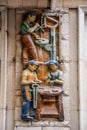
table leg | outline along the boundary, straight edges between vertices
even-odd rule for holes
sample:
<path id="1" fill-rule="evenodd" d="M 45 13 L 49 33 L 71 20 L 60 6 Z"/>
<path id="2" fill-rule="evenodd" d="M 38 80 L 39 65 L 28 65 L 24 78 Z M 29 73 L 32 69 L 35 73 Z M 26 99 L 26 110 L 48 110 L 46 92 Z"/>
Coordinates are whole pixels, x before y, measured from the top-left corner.
<path id="1" fill-rule="evenodd" d="M 64 113 L 63 106 L 62 97 L 62 93 L 54 98 L 56 98 L 56 104 L 57 110 L 59 114 L 58 115 L 58 119 L 59 121 L 63 121 L 64 119 Z"/>

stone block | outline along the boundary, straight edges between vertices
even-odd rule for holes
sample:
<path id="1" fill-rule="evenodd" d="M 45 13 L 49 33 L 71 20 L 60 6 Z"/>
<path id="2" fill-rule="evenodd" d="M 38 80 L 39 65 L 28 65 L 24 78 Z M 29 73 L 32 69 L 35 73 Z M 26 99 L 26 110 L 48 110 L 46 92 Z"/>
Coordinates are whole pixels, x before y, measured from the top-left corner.
<path id="1" fill-rule="evenodd" d="M 70 109 L 70 97 L 68 96 L 63 96 L 63 106 L 66 110 L 67 108 Z"/>
<path id="2" fill-rule="evenodd" d="M 70 62 L 70 92 L 71 104 L 70 102 L 71 106 L 71 110 L 77 110 L 78 108 L 78 84 L 76 83 L 78 83 L 77 79 L 78 81 L 77 77 L 78 79 L 77 75 L 78 77 L 77 73 L 78 69 L 77 71 L 77 62 Z M 83 77 L 83 76 L 82 75 L 82 77 Z M 81 78 L 81 80 L 82 80 L 82 79 Z"/>
<path id="3" fill-rule="evenodd" d="M 65 72 L 67 73 L 64 73 L 64 91 L 71 89 L 70 88 L 70 76 L 69 72 Z"/>
<path id="4" fill-rule="evenodd" d="M 70 109 L 64 109 L 64 120 L 66 121 L 70 121 Z"/>
<path id="5" fill-rule="evenodd" d="M 8 68 L 7 72 L 8 70 L 7 75 L 7 87 L 8 85 L 7 89 L 7 93 L 6 91 L 7 95 L 6 100 L 7 101 L 7 105 L 8 109 L 13 109 L 14 107 L 14 96 L 15 90 L 14 92 L 15 83 L 14 76 L 15 78 L 14 69 L 14 64 L 11 63 L 11 66 L 10 63 L 8 63 Z"/>
<path id="6" fill-rule="evenodd" d="M 69 41 L 70 47 L 70 60 L 73 61 L 77 61 L 78 56 L 77 58 L 78 55 L 77 53 L 79 52 L 77 50 L 78 46 L 78 25 L 77 20 L 78 22 L 77 10 L 70 10 L 70 14 L 69 12 L 70 16 L 70 22 L 69 26 L 70 30 L 70 43 Z"/>
<path id="7" fill-rule="evenodd" d="M 5 62 L 3 61 L 1 61 L 0 70 L 0 108 L 5 108 L 6 106 L 6 80 L 8 79 L 5 79 L 6 77 L 7 72 L 6 74 L 5 71 L 6 68 L 5 67 Z"/>
<path id="8" fill-rule="evenodd" d="M 62 17 L 62 22 L 67 23 L 69 22 L 69 14 L 63 14 Z"/>
<path id="9" fill-rule="evenodd" d="M 70 122 L 68 121 L 59 122 L 57 121 L 51 121 L 50 123 L 50 127 L 54 127 L 58 126 L 61 127 L 69 127 L 70 126 Z"/>
<path id="10" fill-rule="evenodd" d="M 53 130 L 70 130 L 70 128 L 66 127 L 43 127 L 43 130 L 50 130 L 48 129 Z"/>
<path id="11" fill-rule="evenodd" d="M 1 116 L 0 125 L 0 130 L 5 130 L 5 124 L 6 122 L 5 123 L 6 115 L 5 117 L 6 113 L 6 109 L 2 108 L 4 109 L 0 108 L 0 118 Z"/>
<path id="12" fill-rule="evenodd" d="M 23 7 L 36 7 L 37 4 L 37 0 L 32 0 L 32 3 L 31 1 L 23 0 Z"/>
<path id="13" fill-rule="evenodd" d="M 0 0 L 0 5 L 5 5 L 6 6 L 7 5 L 7 1 L 5 0 Z"/>
<path id="14" fill-rule="evenodd" d="M 32 2 L 25 0 L 23 0 L 23 7 L 30 7 L 28 6 L 32 7 L 45 8 L 48 6 L 48 1 L 47 0 L 41 1 L 42 0 L 36 1 L 38 0 L 32 0 Z"/>
<path id="15" fill-rule="evenodd" d="M 49 121 L 39 121 L 37 122 L 32 122 L 32 126 L 49 126 Z"/>
<path id="16" fill-rule="evenodd" d="M 16 130 L 16 127 L 14 127 L 14 130 Z"/>
<path id="17" fill-rule="evenodd" d="M 15 107 L 15 119 L 16 121 L 20 121 L 21 119 L 21 107 Z"/>
<path id="18" fill-rule="evenodd" d="M 22 97 L 20 96 L 16 96 L 15 99 L 15 107 L 21 107 L 22 101 Z"/>
<path id="19" fill-rule="evenodd" d="M 79 104 L 81 110 L 82 109 L 87 110 L 87 95 L 86 97 L 87 91 L 87 61 L 80 61 L 79 65 L 80 63 L 80 70 L 78 71 L 80 71 L 79 75 L 80 73 L 79 77 L 80 76 L 79 80 L 80 90 L 79 88 L 80 92 L 80 106 Z"/>
<path id="20" fill-rule="evenodd" d="M 61 38 L 64 39 L 60 41 L 60 55 L 61 59 L 66 60 L 64 61 L 69 61 L 70 57 L 70 51 L 69 40 L 67 35 L 65 35 L 65 36 Z"/>
<path id="21" fill-rule="evenodd" d="M 16 130 L 41 130 L 41 127 L 17 127 Z"/>
<path id="22" fill-rule="evenodd" d="M 68 73 L 69 75 L 70 71 L 70 63 L 69 62 L 65 62 L 64 65 L 65 66 L 64 73 Z"/>
<path id="23" fill-rule="evenodd" d="M 43 8 L 45 7 L 45 9 L 48 5 L 48 0 L 43 0 L 45 1 L 40 0 L 36 2 L 38 3 L 36 5 L 38 6 L 36 7 Z"/>
<path id="24" fill-rule="evenodd" d="M 15 26 L 16 30 L 16 41 L 19 41 L 21 38 L 21 32 L 20 34 L 21 30 L 21 25 L 23 18 L 23 13 L 27 12 L 26 11 L 18 9 L 16 9 L 16 28 Z"/>
<path id="25" fill-rule="evenodd" d="M 86 130 L 87 128 L 87 124 L 86 119 L 87 121 L 87 115 L 86 117 L 87 113 L 87 110 L 80 110 L 80 120 L 81 118 L 80 122 L 80 126 L 81 130 Z"/>
<path id="26" fill-rule="evenodd" d="M 30 127 L 31 125 L 31 121 L 26 122 L 21 120 L 22 121 L 15 121 L 15 126 L 18 127 Z"/>
<path id="27" fill-rule="evenodd" d="M 16 73 L 15 84 L 15 89 L 17 90 L 21 90 L 21 73 Z"/>
<path id="28" fill-rule="evenodd" d="M 15 121 L 15 125 L 16 127 L 21 126 L 21 121 Z"/>
<path id="29" fill-rule="evenodd" d="M 56 1 L 52 1 L 51 6 L 52 9 L 55 9 L 60 8 L 58 9 L 62 8 L 62 2 L 63 4 L 62 0 L 54 0 Z"/>
<path id="30" fill-rule="evenodd" d="M 22 95 L 21 90 L 16 90 L 15 95 L 17 96 L 21 96 Z"/>
<path id="31" fill-rule="evenodd" d="M 13 130 L 14 126 L 14 108 L 12 111 L 11 109 L 7 109 L 7 117 L 6 126 L 6 130 Z"/>
<path id="32" fill-rule="evenodd" d="M 87 1 L 85 0 L 79 0 L 75 1 L 71 0 L 64 0 L 63 3 L 63 7 L 71 8 L 75 8 L 80 6 L 78 5 L 87 5 Z"/>
<path id="33" fill-rule="evenodd" d="M 59 34 L 65 34 L 63 35 L 68 34 L 69 34 L 69 23 L 67 21 L 66 23 L 62 22 L 61 29 L 61 33 Z"/>
<path id="34" fill-rule="evenodd" d="M 79 111 L 75 110 L 71 110 L 70 114 L 71 122 L 71 130 L 79 130 L 79 127 L 78 129 L 79 126 L 78 127 L 79 122 L 78 120 L 79 116 Z M 87 114 L 86 112 L 85 115 Z M 84 128 L 83 130 L 85 130 Z M 83 119 L 82 118 L 82 120 L 83 120 Z M 84 120 L 85 122 L 85 119 Z M 87 123 L 86 122 L 86 124 L 87 124 Z M 86 126 L 86 128 L 87 128 L 87 127 Z M 82 130 L 82 129 L 81 128 L 81 130 Z"/>
<path id="35" fill-rule="evenodd" d="M 22 73 L 22 64 L 19 60 L 17 63 L 16 61 L 16 73 Z"/>
<path id="36" fill-rule="evenodd" d="M 12 8 L 22 7 L 22 0 L 15 0 L 17 1 L 11 0 L 7 0 L 8 6 Z"/>
<path id="37" fill-rule="evenodd" d="M 16 59 L 17 63 L 19 61 L 21 61 L 22 57 L 22 44 L 20 40 L 18 41 L 16 41 Z"/>

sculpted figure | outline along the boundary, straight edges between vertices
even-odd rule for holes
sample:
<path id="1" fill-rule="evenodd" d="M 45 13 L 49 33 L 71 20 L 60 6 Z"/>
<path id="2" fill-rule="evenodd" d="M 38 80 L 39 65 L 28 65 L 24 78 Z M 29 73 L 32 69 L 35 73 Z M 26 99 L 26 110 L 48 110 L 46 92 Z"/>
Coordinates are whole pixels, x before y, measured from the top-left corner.
<path id="1" fill-rule="evenodd" d="M 37 52 L 33 41 L 32 39 L 32 35 L 33 36 L 36 38 L 40 37 L 36 34 L 36 29 L 38 29 L 40 25 L 36 22 L 37 16 L 35 13 L 30 13 L 26 16 L 28 17 L 22 22 L 21 27 L 22 36 L 23 50 L 23 65 L 29 64 L 28 63 L 28 61 L 31 60 L 37 60 L 38 58 Z"/>
<path id="2" fill-rule="evenodd" d="M 48 74 L 45 78 L 45 82 L 50 85 L 54 86 L 58 86 L 56 85 L 61 86 L 63 85 L 63 72 L 58 69 L 59 63 L 55 60 L 50 60 L 48 64 L 49 73 Z"/>
<path id="3" fill-rule="evenodd" d="M 30 62 L 29 60 L 29 65 L 27 69 L 25 69 L 22 73 L 22 78 L 21 82 L 22 88 L 23 101 L 22 108 L 22 119 L 25 120 L 31 120 L 36 117 L 36 110 L 37 109 L 33 108 L 33 104 L 32 89 L 32 85 L 34 84 L 41 83 L 41 82 L 37 77 L 36 71 L 38 67 L 38 62 L 33 60 L 31 60 Z"/>

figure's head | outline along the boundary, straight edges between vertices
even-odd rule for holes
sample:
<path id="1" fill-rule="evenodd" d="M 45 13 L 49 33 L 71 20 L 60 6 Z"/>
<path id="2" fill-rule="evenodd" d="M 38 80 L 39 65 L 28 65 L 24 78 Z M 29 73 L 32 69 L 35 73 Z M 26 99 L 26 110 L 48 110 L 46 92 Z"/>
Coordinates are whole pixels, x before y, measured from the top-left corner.
<path id="1" fill-rule="evenodd" d="M 29 13 L 27 17 L 27 22 L 31 22 L 32 23 L 36 21 L 37 15 L 34 13 Z"/>
<path id="2" fill-rule="evenodd" d="M 59 65 L 58 61 L 54 60 L 50 60 L 48 64 L 50 66 L 48 66 L 51 71 L 56 71 L 57 70 Z"/>
<path id="3" fill-rule="evenodd" d="M 38 62 L 34 60 L 29 61 L 29 64 L 28 69 L 33 72 L 34 71 L 36 71 L 38 67 Z"/>

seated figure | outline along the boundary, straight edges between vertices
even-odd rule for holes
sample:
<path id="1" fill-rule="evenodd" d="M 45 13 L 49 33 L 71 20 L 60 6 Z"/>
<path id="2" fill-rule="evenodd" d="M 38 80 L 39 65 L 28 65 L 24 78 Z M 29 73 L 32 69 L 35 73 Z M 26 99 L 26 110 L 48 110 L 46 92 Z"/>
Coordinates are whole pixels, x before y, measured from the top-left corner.
<path id="1" fill-rule="evenodd" d="M 48 69 L 49 71 L 46 77 L 45 76 L 45 80 L 46 84 L 48 84 L 52 86 L 62 86 L 63 84 L 63 72 L 62 71 L 58 69 L 59 65 L 58 61 L 54 60 L 50 60 L 48 64 Z"/>

